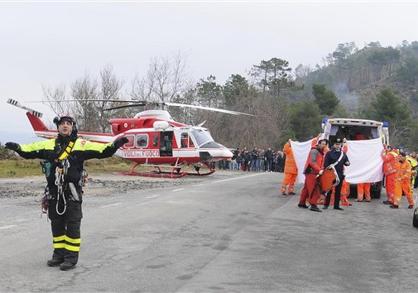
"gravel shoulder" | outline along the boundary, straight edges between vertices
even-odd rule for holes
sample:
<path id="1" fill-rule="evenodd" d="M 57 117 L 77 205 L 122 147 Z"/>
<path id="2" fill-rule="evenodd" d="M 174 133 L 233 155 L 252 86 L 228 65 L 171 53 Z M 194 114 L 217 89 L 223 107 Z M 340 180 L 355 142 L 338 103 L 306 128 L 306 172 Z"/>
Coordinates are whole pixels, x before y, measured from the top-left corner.
<path id="1" fill-rule="evenodd" d="M 175 179 L 163 178 L 156 178 L 136 176 L 129 176 L 118 173 L 113 173 L 93 174 L 89 175 L 88 182 L 83 190 L 87 196 L 111 196 L 116 193 L 124 193 L 131 191 L 153 189 L 180 186 L 202 182 L 224 179 L 248 174 L 244 172 L 222 171 L 218 171 L 213 174 L 206 176 L 187 176 Z M 45 176 L 31 176 L 33 177 L 13 178 L 0 178 L 0 199 L 5 198 L 9 198 L 32 197 L 36 199 L 42 198 L 46 183 Z"/>

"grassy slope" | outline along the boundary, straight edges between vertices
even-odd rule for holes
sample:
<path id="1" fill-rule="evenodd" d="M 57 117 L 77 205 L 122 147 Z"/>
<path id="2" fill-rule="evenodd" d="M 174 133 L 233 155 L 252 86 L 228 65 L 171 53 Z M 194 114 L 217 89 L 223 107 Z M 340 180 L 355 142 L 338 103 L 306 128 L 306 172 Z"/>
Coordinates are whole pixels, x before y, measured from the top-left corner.
<path id="1" fill-rule="evenodd" d="M 18 159 L 14 160 L 0 160 L 0 178 L 8 178 L 30 176 L 38 176 L 42 175 L 40 163 L 40 160 L 29 160 Z M 86 162 L 85 167 L 89 173 L 99 173 L 112 172 L 129 171 L 130 162 L 115 157 L 101 160 L 94 159 Z"/>

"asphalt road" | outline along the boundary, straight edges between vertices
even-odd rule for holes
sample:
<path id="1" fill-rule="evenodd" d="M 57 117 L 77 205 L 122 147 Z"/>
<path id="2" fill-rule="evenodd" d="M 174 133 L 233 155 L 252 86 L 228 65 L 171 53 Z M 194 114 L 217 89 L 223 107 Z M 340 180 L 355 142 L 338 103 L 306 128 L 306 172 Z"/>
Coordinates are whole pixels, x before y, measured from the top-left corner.
<path id="1" fill-rule="evenodd" d="M 76 269 L 65 272 L 46 266 L 46 260 L 50 257 L 52 249 L 49 225 L 45 217 L 41 218 L 38 203 L 32 198 L 1 198 L 0 206 L 0 292 L 95 292 L 99 291 L 124 292 L 418 292 L 416 273 L 418 269 L 418 230 L 412 227 L 412 211 L 406 209 L 407 203 L 403 200 L 401 209 L 393 211 L 376 200 L 370 203 L 355 203 L 344 211 L 329 210 L 319 213 L 297 208 L 297 197 L 282 197 L 278 192 L 281 175 L 274 173 L 250 174 L 236 176 L 214 176 L 180 186 L 130 192 L 103 197 L 85 197 L 82 227 L 82 245 L 79 263 Z"/>

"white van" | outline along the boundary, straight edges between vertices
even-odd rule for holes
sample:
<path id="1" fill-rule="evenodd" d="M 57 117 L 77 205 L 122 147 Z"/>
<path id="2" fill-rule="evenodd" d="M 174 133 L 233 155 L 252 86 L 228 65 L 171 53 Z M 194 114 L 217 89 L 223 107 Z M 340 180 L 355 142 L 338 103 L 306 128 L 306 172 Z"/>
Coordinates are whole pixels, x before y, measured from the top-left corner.
<path id="1" fill-rule="evenodd" d="M 341 138 L 345 138 L 348 140 L 363 140 L 381 138 L 383 143 L 389 145 L 389 129 L 388 131 L 389 124 L 386 122 L 382 122 L 371 120 L 347 118 L 324 118 L 322 121 L 322 133 L 321 137 L 328 139 L 332 146 L 337 137 Z M 377 182 L 372 184 L 371 189 L 371 194 L 372 198 L 380 198 L 382 186 L 382 182 Z M 350 197 L 357 197 L 357 189 L 355 184 L 350 187 Z"/>
<path id="2" fill-rule="evenodd" d="M 389 129 L 388 131 L 389 124 L 386 122 L 380 122 L 372 120 L 361 119 L 345 118 L 324 118 L 322 121 L 322 128 L 324 137 L 328 139 L 332 145 L 336 137 L 345 138 L 348 140 L 358 140 L 360 136 L 363 137 L 359 139 L 371 139 L 382 138 L 382 143 L 389 145 Z"/>

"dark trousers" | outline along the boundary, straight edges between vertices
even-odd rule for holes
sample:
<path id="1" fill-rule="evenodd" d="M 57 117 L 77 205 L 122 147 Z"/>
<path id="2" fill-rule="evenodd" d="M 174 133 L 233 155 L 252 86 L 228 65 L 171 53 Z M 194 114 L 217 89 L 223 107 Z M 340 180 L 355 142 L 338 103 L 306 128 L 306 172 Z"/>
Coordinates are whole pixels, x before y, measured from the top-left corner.
<path id="1" fill-rule="evenodd" d="M 339 183 L 339 184 L 335 186 L 334 201 L 334 208 L 338 208 L 340 203 L 341 191 L 342 186 L 344 177 L 342 178 Z M 329 206 L 332 193 L 332 188 L 326 195 L 324 203 L 324 206 Z"/>
<path id="2" fill-rule="evenodd" d="M 51 227 L 53 239 L 53 245 L 54 249 L 53 254 L 53 258 L 63 260 L 75 264 L 77 263 L 78 259 L 81 241 L 80 236 L 80 228 L 82 216 L 81 202 L 67 200 L 66 210 L 63 215 L 59 215 L 56 210 L 56 200 L 49 200 L 48 215 L 51 221 Z M 65 208 L 61 200 L 58 206 L 58 212 L 62 212 Z"/>

